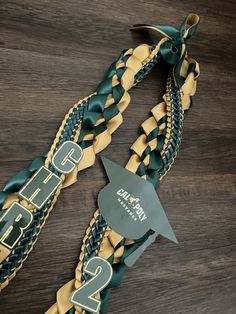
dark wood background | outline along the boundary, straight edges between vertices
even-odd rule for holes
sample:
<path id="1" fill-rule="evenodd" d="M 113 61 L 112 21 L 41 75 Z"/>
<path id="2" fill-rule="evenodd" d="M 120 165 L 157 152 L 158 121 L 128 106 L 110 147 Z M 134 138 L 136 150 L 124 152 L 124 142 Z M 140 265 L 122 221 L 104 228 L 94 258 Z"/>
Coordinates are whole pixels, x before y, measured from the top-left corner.
<path id="1" fill-rule="evenodd" d="M 172 170 L 163 181 L 158 193 L 178 238 L 180 244 L 176 245 L 162 239 L 151 246 L 133 268 L 127 271 L 121 286 L 112 293 L 107 313 L 122 314 L 150 313 L 175 314 L 236 314 L 236 261 L 235 163 L 235 123 L 236 119 L 235 98 L 235 18 L 236 8 L 235 1 L 205 0 L 174 1 L 166 0 L 133 1 L 23 0 L 19 1 L 5 0 L 0 5 L 0 187 L 15 173 L 27 167 L 32 159 L 48 150 L 56 132 L 65 114 L 78 98 L 82 98 L 94 91 L 108 67 L 123 49 L 133 47 L 144 41 L 150 41 L 146 34 L 129 33 L 129 26 L 134 23 L 154 23 L 178 26 L 187 13 L 196 11 L 201 17 L 201 24 L 197 33 L 189 42 L 189 53 L 200 62 L 201 72 L 193 107 L 186 117 L 182 146 Z M 79 182 L 63 191 L 41 234 L 37 243 L 21 271 L 0 296 L 0 314 L 42 314 L 54 302 L 56 290 L 73 277 L 84 232 L 96 207 L 95 199 L 99 190 L 107 182 L 98 157 L 95 165 L 79 174 Z M 102 154 L 124 166 L 129 157 L 129 148 L 137 136 L 140 123 L 147 118 L 149 110 L 160 101 L 165 82 L 165 70 L 157 69 L 144 81 L 131 90 L 132 102 L 124 114 L 124 123 L 114 135 L 112 143 Z"/>

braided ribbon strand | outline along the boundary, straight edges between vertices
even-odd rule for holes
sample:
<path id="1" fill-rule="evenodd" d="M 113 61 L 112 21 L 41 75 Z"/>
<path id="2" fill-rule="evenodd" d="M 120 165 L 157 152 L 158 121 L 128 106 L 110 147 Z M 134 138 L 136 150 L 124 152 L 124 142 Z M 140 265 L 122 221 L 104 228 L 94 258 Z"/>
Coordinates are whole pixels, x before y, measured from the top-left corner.
<path id="1" fill-rule="evenodd" d="M 130 171 L 149 181 L 158 189 L 161 181 L 170 169 L 176 157 L 180 144 L 182 134 L 184 113 L 190 108 L 191 102 L 191 97 L 196 93 L 196 80 L 199 75 L 199 67 L 197 62 L 189 57 L 186 52 L 181 53 L 167 79 L 166 91 L 161 102 L 151 110 L 151 116 L 141 125 L 141 134 L 134 143 L 131 148 L 132 153 L 126 167 Z M 124 261 L 126 257 L 137 249 L 147 239 L 148 234 L 138 241 L 134 241 L 123 237 L 109 227 L 98 209 L 95 213 L 91 221 L 84 237 L 79 257 L 79 261 L 75 271 L 75 278 L 67 283 L 57 291 L 56 298 L 56 302 L 45 314 L 84 314 L 86 312 L 80 308 L 71 304 L 69 300 L 73 291 L 78 288 L 89 279 L 84 270 L 84 266 L 91 257 L 95 256 L 99 256 L 107 260 L 111 263 L 113 270 L 113 278 L 107 287 L 99 294 L 96 297 L 101 300 L 101 306 L 100 313 L 103 313 L 110 293 L 112 288 L 118 286 L 120 282 L 125 269 Z M 179 63 L 181 58 L 181 79 L 178 84 L 175 65 Z M 189 20 L 198 23 L 199 17 L 195 18 L 191 14 L 191 18 L 187 18 L 183 24 L 186 25 Z M 169 36 L 159 44 L 160 49 L 166 42 L 170 40 Z M 187 39 L 187 31 L 186 29 L 184 33 Z"/>

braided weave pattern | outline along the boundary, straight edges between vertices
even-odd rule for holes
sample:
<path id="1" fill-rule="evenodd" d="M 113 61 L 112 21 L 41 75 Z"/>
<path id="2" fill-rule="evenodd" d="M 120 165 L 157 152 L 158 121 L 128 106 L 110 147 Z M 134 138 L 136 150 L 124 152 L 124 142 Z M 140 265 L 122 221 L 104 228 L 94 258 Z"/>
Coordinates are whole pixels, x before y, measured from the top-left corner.
<path id="1" fill-rule="evenodd" d="M 111 65 L 103 82 L 98 87 L 95 93 L 90 96 L 81 102 L 87 102 L 87 105 L 83 107 L 80 117 L 84 117 L 81 128 L 77 128 L 78 132 L 73 131 L 73 135 L 82 148 L 87 149 L 90 155 L 92 152 L 91 146 L 93 146 L 94 155 L 102 149 L 100 146 L 102 141 L 100 134 L 105 133 L 111 135 L 122 121 L 121 114 L 126 108 L 131 99 L 127 91 L 145 77 L 155 65 L 158 61 L 160 57 L 158 54 L 159 45 L 154 47 L 146 45 L 141 45 L 134 49 L 130 49 L 121 54 L 117 61 Z M 70 135 L 74 129 L 74 125 L 77 121 L 75 117 L 80 109 L 80 103 L 74 106 L 69 112 L 63 121 L 48 155 L 46 163 L 48 165 L 58 146 L 70 138 Z M 96 117 L 93 122 L 90 118 L 92 112 Z M 95 157 L 88 156 L 92 161 Z M 80 162 L 80 168 L 83 167 Z"/>
<path id="2" fill-rule="evenodd" d="M 164 177 L 169 170 L 177 155 L 181 141 L 183 124 L 184 115 L 184 111 L 181 105 L 180 107 L 181 102 L 181 98 L 179 90 L 175 88 L 174 80 L 169 77 L 167 81 L 167 87 L 168 93 L 167 95 L 168 99 L 167 103 L 172 105 L 167 105 L 166 110 L 166 124 L 167 132 L 161 154 L 163 165 L 159 172 L 161 179 Z"/>
<path id="3" fill-rule="evenodd" d="M 109 143 L 111 139 L 111 135 L 118 127 L 122 122 L 122 118 L 121 114 L 127 106 L 130 100 L 129 95 L 127 91 L 134 85 L 144 77 L 158 61 L 158 45 L 154 47 L 146 45 L 141 45 L 134 49 L 129 49 L 120 56 L 116 62 L 112 64 L 104 81 L 98 87 L 96 92 L 88 97 L 80 101 L 71 108 L 63 121 L 45 161 L 45 166 L 62 178 L 65 181 L 43 207 L 42 209 L 37 211 L 28 203 L 24 200 L 19 200 L 17 193 L 24 184 L 42 164 L 39 165 L 32 170 L 31 167 L 25 172 L 25 177 L 21 184 L 16 184 L 14 191 L 5 187 L 2 197 L 2 210 L 8 208 L 13 201 L 18 201 L 29 210 L 33 213 L 33 221 L 30 227 L 23 235 L 20 241 L 0 266 L 0 290 L 4 288 L 15 275 L 20 268 L 32 249 L 42 228 L 60 193 L 62 187 L 68 186 L 76 181 L 77 172 L 90 166 L 95 162 L 95 154 L 105 148 Z M 51 159 L 57 148 L 66 140 L 71 140 L 80 144 L 84 152 L 83 158 L 77 169 L 72 173 L 66 177 L 58 173 L 51 165 Z M 103 222 L 99 221 L 100 225 Z M 83 117 L 83 124 L 81 122 Z"/>
<path id="4" fill-rule="evenodd" d="M 83 255 L 83 263 L 86 263 L 90 257 L 95 256 L 97 256 L 100 249 L 100 244 L 101 242 L 107 227 L 107 225 L 104 219 L 101 214 L 97 211 L 96 211 L 92 220 L 89 227 L 86 232 L 86 235 L 83 240 L 83 246 L 82 244 L 84 254 Z M 88 280 L 88 277 L 84 272 L 82 278 L 81 276 L 81 281 L 84 282 Z"/>

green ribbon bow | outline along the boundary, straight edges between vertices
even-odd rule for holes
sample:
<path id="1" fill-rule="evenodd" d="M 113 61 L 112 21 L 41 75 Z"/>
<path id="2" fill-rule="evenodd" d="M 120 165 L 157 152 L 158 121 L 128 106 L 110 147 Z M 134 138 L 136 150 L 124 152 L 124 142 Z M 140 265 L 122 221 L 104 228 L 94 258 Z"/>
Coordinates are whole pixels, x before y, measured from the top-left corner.
<path id="1" fill-rule="evenodd" d="M 186 42 L 196 31 L 199 23 L 199 16 L 195 14 L 189 14 L 182 22 L 179 29 L 169 26 L 162 26 L 154 24 L 155 25 L 143 24 L 136 24 L 130 29 L 134 30 L 141 29 L 151 29 L 157 31 L 169 39 L 169 40 L 163 42 L 160 47 L 160 52 L 162 57 L 168 64 L 173 65 L 173 73 L 175 80 L 176 86 L 181 87 L 185 80 L 181 75 L 181 71 L 182 65 L 187 53 Z"/>

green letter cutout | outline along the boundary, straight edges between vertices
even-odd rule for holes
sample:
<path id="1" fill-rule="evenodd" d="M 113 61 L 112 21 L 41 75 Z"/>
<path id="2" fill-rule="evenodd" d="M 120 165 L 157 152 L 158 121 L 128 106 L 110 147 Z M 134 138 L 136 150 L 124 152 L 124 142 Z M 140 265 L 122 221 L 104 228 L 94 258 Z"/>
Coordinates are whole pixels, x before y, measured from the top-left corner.
<path id="1" fill-rule="evenodd" d="M 42 166 L 34 175 L 24 187 L 19 191 L 19 195 L 30 203 L 35 207 L 39 210 L 46 202 L 53 193 L 55 191 L 62 181 L 58 176 L 53 173 L 48 169 L 46 167 Z"/>
<path id="2" fill-rule="evenodd" d="M 70 173 L 75 167 L 77 163 L 78 164 L 82 157 L 83 152 L 80 146 L 74 142 L 70 141 L 65 141 L 59 148 L 55 154 L 52 159 L 52 163 L 55 168 L 60 172 L 66 174 Z"/>
<path id="3" fill-rule="evenodd" d="M 86 264 L 84 269 L 85 273 L 91 275 L 92 277 L 91 279 L 76 290 L 73 293 L 70 300 L 73 304 L 78 306 L 88 311 L 93 313 L 97 313 L 100 308 L 101 302 L 94 297 L 97 293 L 101 291 L 107 286 L 111 279 L 113 271 L 111 266 L 109 262 L 102 258 L 98 257 L 92 257 Z"/>
<path id="4" fill-rule="evenodd" d="M 13 248 L 18 241 L 22 235 L 24 230 L 28 228 L 31 223 L 33 219 L 33 217 L 32 213 L 23 206 L 16 202 L 14 202 L 4 213 L 0 218 L 0 242 L 5 246 L 11 249 Z"/>

